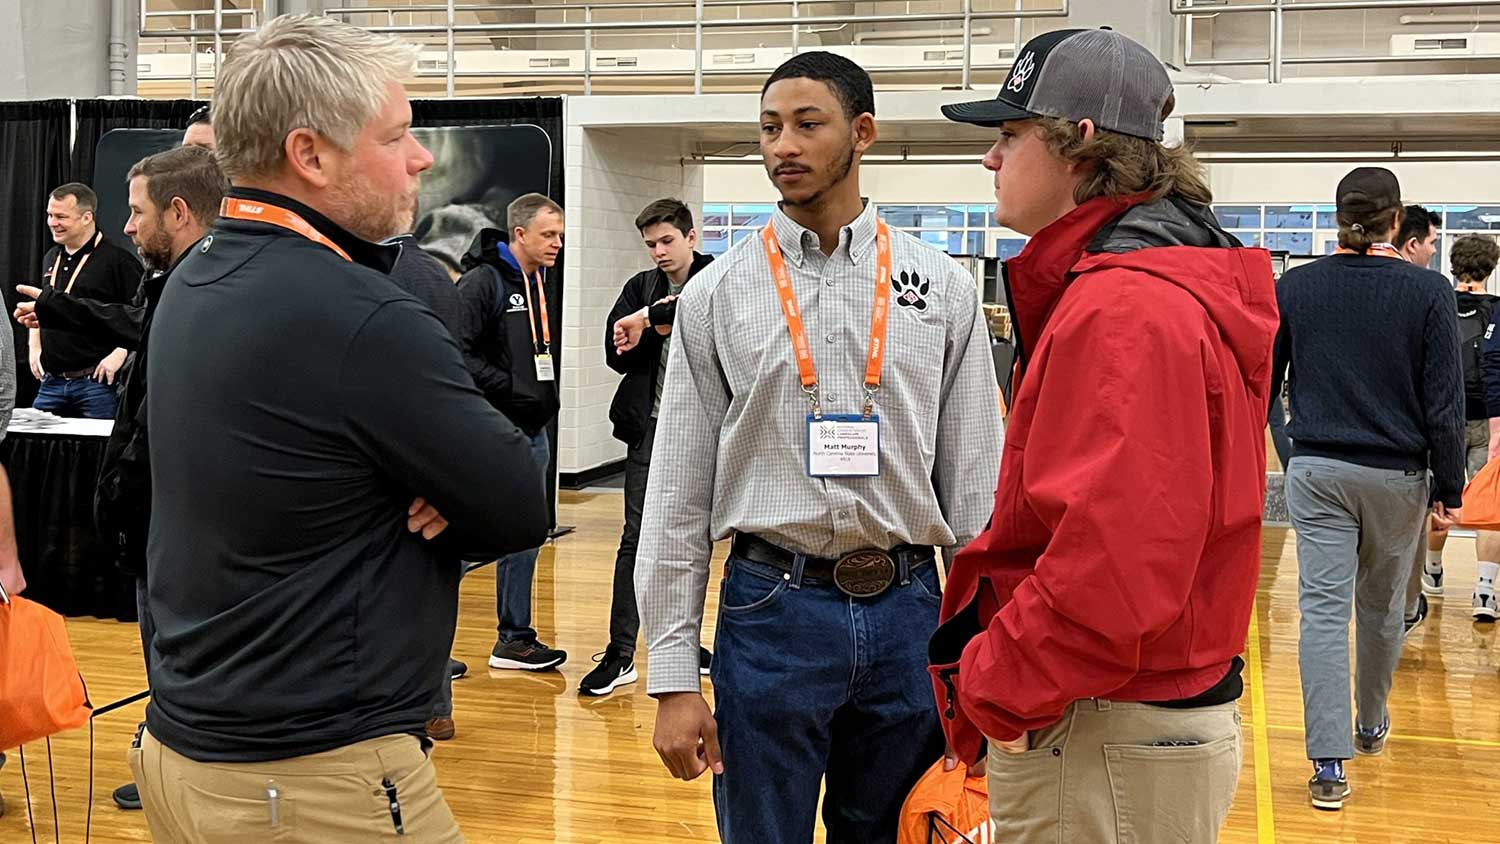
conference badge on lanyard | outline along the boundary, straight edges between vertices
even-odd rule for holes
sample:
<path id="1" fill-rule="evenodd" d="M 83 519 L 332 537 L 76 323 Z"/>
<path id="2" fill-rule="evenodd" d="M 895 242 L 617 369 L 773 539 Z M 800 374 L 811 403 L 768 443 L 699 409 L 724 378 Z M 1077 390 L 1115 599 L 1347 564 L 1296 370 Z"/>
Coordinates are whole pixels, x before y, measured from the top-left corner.
<path id="1" fill-rule="evenodd" d="M 553 357 L 550 353 L 550 322 L 542 271 L 538 270 L 535 276 L 537 291 L 537 297 L 540 307 L 541 334 L 539 339 L 535 316 L 532 309 L 531 288 L 529 283 L 524 284 L 529 322 L 533 341 L 535 374 L 538 382 L 554 382 L 556 378 Z"/>
<path id="2" fill-rule="evenodd" d="M 879 416 L 874 413 L 874 399 L 880 387 L 888 323 L 892 261 L 889 229 L 883 221 L 876 220 L 877 274 L 864 385 L 864 406 L 861 414 L 823 414 L 814 362 L 787 266 L 772 226 L 768 224 L 761 234 L 793 346 L 802 388 L 812 407 L 807 419 L 807 470 L 811 477 L 874 477 L 879 475 Z"/>

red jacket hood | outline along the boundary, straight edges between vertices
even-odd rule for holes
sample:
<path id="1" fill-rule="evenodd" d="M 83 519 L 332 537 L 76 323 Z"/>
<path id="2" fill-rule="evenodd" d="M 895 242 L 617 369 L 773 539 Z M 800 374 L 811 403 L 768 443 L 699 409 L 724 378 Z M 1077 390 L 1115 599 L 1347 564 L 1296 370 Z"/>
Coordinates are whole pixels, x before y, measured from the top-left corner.
<path id="1" fill-rule="evenodd" d="M 1279 320 L 1273 289 L 1268 296 L 1257 280 L 1271 273 L 1270 253 L 1260 248 L 1170 245 L 1171 234 L 1163 235 L 1163 245 L 1146 245 L 1126 251 L 1098 251 L 1128 248 L 1128 243 L 1110 243 L 1109 229 L 1126 215 L 1149 216 L 1153 207 L 1171 200 L 1152 202 L 1147 194 L 1097 198 L 1084 203 L 1037 234 L 1020 254 L 1005 264 L 1013 319 L 1023 360 L 1030 344 L 1039 337 L 1062 293 L 1080 273 L 1110 268 L 1144 272 L 1191 293 L 1210 315 L 1248 380 L 1257 381 L 1267 373 L 1270 361 L 1263 359 L 1265 331 L 1274 333 Z"/>

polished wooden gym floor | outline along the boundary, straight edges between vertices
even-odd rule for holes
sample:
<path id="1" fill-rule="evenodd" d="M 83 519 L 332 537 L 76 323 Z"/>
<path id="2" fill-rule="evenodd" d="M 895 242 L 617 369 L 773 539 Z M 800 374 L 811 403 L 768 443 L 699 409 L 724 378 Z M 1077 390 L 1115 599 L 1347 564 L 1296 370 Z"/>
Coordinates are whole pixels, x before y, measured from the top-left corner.
<path id="1" fill-rule="evenodd" d="M 471 676 L 455 684 L 457 736 L 434 751 L 441 785 L 470 843 L 498 844 L 633 844 L 717 841 L 708 779 L 686 784 L 669 779 L 650 746 L 655 707 L 641 683 L 602 699 L 580 699 L 575 687 L 606 642 L 613 559 L 622 517 L 618 492 L 563 493 L 560 521 L 579 528 L 543 551 L 538 567 L 536 624 L 546 641 L 571 652 L 560 673 L 536 675 L 488 670 L 484 663 L 494 638 L 494 574 L 489 566 L 464 579 L 455 656 L 470 663 Z M 1250 688 L 1242 701 L 1246 753 L 1235 806 L 1221 840 L 1228 842 L 1500 842 L 1500 665 L 1495 626 L 1472 625 L 1467 609 L 1476 566 L 1472 540 L 1454 539 L 1447 555 L 1449 592 L 1407 644 L 1390 701 L 1394 733 L 1383 758 L 1353 760 L 1347 769 L 1354 793 L 1341 813 L 1317 813 L 1307 804 L 1297 657 L 1296 559 L 1294 538 L 1286 529 L 1266 528 L 1261 586 L 1247 659 Z M 94 702 L 102 703 L 136 692 L 145 686 L 135 625 L 73 618 L 69 632 Z M 102 844 L 149 841 L 143 816 L 116 810 L 108 794 L 127 778 L 123 754 L 145 704 L 137 704 L 98 719 L 92 840 Z M 52 758 L 62 842 L 84 841 L 89 763 L 87 729 L 54 739 Z M 0 843 L 30 841 L 18 757 L 12 752 L 0 780 L 9 811 L 0 820 Z M 38 840 L 53 841 L 53 809 L 44 744 L 26 747 Z"/>

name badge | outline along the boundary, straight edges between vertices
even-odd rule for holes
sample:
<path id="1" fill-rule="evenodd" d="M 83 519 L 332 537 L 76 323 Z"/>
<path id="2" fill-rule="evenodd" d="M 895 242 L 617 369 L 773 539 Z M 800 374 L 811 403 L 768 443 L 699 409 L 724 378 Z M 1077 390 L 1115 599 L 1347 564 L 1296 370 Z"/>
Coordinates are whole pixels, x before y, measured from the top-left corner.
<path id="1" fill-rule="evenodd" d="M 811 477 L 871 477 L 879 475 L 879 416 L 872 416 L 869 420 L 858 414 L 844 415 L 825 415 L 819 418 L 808 415 L 808 470 Z"/>
<path id="2" fill-rule="evenodd" d="M 543 382 L 550 382 L 555 380 L 555 376 L 553 358 L 550 354 L 539 354 L 534 356 L 534 358 L 537 380 Z"/>

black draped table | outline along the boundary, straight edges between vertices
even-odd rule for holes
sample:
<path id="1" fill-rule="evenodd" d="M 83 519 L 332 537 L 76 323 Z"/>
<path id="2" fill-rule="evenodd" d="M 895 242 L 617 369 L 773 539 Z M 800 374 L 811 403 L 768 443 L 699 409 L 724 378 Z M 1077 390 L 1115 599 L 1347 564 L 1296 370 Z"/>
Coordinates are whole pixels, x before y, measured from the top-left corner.
<path id="1" fill-rule="evenodd" d="M 12 489 L 18 555 L 27 581 L 25 596 L 67 616 L 92 616 L 130 621 L 136 620 L 134 581 L 115 567 L 112 551 L 100 541 L 93 518 L 93 502 L 101 462 L 113 420 L 64 419 L 30 409 L 16 410 L 0 452 Z"/>

